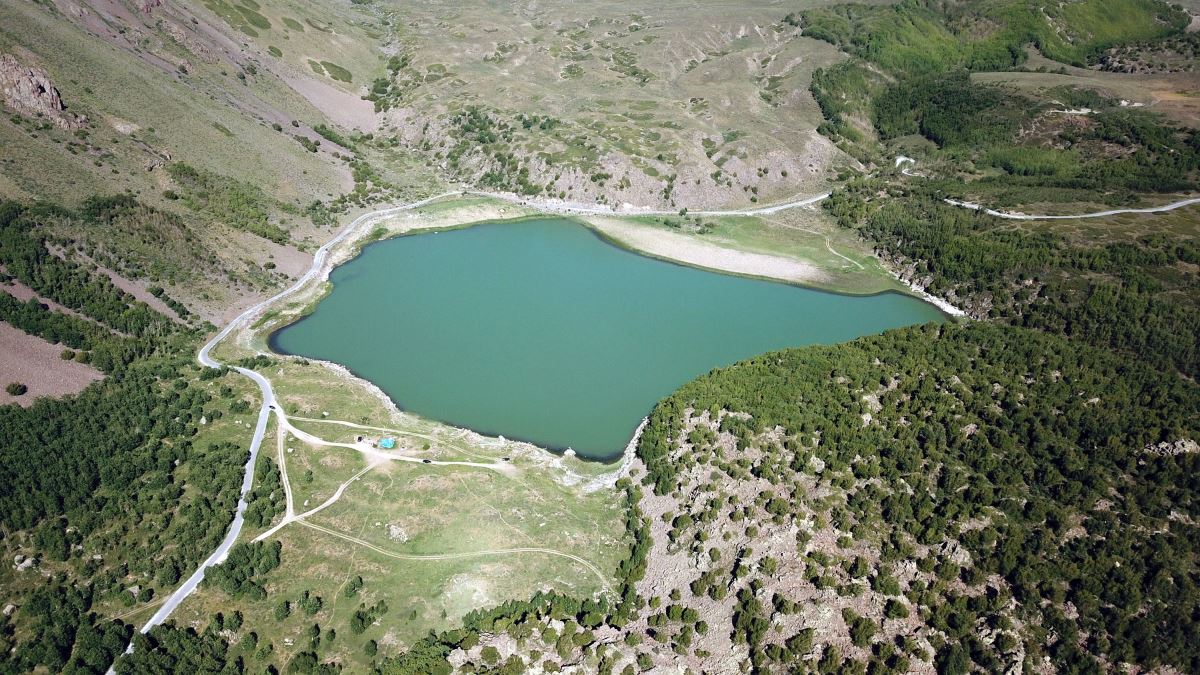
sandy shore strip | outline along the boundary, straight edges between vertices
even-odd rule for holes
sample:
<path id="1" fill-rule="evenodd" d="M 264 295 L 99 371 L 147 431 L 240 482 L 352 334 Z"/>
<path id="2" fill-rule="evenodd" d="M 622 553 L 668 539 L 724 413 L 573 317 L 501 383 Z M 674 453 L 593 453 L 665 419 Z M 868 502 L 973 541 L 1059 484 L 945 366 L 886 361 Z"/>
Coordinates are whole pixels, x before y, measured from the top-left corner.
<path id="1" fill-rule="evenodd" d="M 702 268 L 736 274 L 773 279 L 802 284 L 817 284 L 831 281 L 826 273 L 812 264 L 795 258 L 752 252 L 726 247 L 685 234 L 651 226 L 635 224 L 622 219 L 592 216 L 584 220 L 606 236 L 631 249 L 653 256 Z"/>

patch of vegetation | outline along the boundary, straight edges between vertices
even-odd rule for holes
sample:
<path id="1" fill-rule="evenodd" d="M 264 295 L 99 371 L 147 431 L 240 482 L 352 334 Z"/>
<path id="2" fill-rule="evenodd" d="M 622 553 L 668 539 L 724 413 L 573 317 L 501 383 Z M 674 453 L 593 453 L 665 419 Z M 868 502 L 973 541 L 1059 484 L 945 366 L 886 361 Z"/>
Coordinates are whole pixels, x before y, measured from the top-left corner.
<path id="1" fill-rule="evenodd" d="M 459 170 L 466 157 L 485 157 L 488 161 L 488 167 L 479 178 L 480 184 L 493 189 L 525 195 L 538 195 L 546 188 L 532 181 L 529 167 L 512 148 L 510 144 L 517 127 L 493 111 L 472 104 L 450 118 L 452 136 L 456 139 L 456 143 L 447 154 L 447 161 L 451 170 Z M 522 128 L 532 128 L 536 124 L 551 128 L 555 125 L 549 118 L 539 122 L 535 117 L 522 116 L 516 121 Z"/>
<path id="2" fill-rule="evenodd" d="M 272 212 L 282 207 L 258 188 L 224 176 L 179 162 L 167 165 L 168 173 L 177 185 L 181 201 L 194 210 L 205 213 L 220 222 L 236 229 L 247 231 L 277 243 L 286 243 L 289 238 L 287 232 L 272 220 Z"/>
<path id="3" fill-rule="evenodd" d="M 612 50 L 612 64 L 610 68 L 640 85 L 644 85 L 654 79 L 653 73 L 639 66 L 636 55 L 633 51 L 626 48 L 617 48 Z"/>
<path id="4" fill-rule="evenodd" d="M 410 53 L 405 52 L 390 57 L 387 63 L 388 76 L 375 79 L 365 99 L 373 101 L 376 112 L 388 110 L 398 104 L 406 91 L 424 81 L 424 77 L 412 67 L 412 57 Z"/>
<path id="5" fill-rule="evenodd" d="M 1022 122 L 1038 110 L 1030 101 L 998 87 L 972 84 L 964 71 L 902 81 L 883 90 L 874 102 L 874 126 L 883 140 L 918 133 L 941 146 L 987 147 L 1013 138 Z"/>
<path id="6" fill-rule="evenodd" d="M 204 4 L 208 9 L 222 18 L 232 27 L 251 37 L 258 37 L 258 30 L 269 30 L 271 26 L 270 21 L 264 16 L 257 12 L 255 8 L 243 1 L 233 5 L 225 0 L 204 0 Z"/>
<path id="7" fill-rule="evenodd" d="M 1163 40 L 1153 40 L 1118 46 L 1105 51 L 1097 60 L 1097 66 L 1102 70 L 1110 72 L 1141 73 L 1194 72 L 1200 56 L 1200 33 L 1190 32 Z"/>
<path id="8" fill-rule="evenodd" d="M 81 362 L 90 363 L 100 370 L 106 372 L 115 372 L 134 360 L 153 350 L 148 341 L 125 337 L 114 333 L 103 325 L 51 310 L 34 299 L 22 302 L 7 293 L 0 293 L 0 319 L 25 332 L 42 338 L 52 343 L 61 344 L 78 351 L 74 357 Z"/>
<path id="9" fill-rule="evenodd" d="M 286 499 L 278 466 L 270 457 L 262 456 L 255 468 L 254 487 L 247 495 L 246 500 L 248 505 L 244 516 L 246 524 L 253 528 L 261 528 L 269 525 L 285 511 Z"/>
<path id="10" fill-rule="evenodd" d="M 275 541 L 270 543 L 259 542 L 234 544 L 225 561 L 208 569 L 205 574 L 204 583 L 218 588 L 235 598 L 245 595 L 251 599 L 263 599 L 267 593 L 255 579 L 280 566 L 281 542 Z"/>
<path id="11" fill-rule="evenodd" d="M 229 657 L 229 645 L 215 626 L 201 634 L 191 627 L 185 629 L 177 628 L 174 623 L 154 627 L 145 635 L 138 633 L 133 636 L 133 652 L 120 658 L 113 666 L 115 672 L 121 675 L 133 675 L 150 672 L 174 672 L 215 673 L 226 672 L 226 666 L 234 662 Z"/>
<path id="12" fill-rule="evenodd" d="M 818 127 L 818 131 L 861 160 L 867 160 L 860 149 L 867 134 L 874 134 L 874 125 L 869 123 L 873 115 L 872 103 L 886 86 L 883 78 L 860 62 L 851 60 L 829 67 L 816 70 L 813 74 L 810 90 L 820 108 L 825 121 Z"/>
<path id="13" fill-rule="evenodd" d="M 319 149 L 321 143 L 320 139 L 316 140 L 303 136 L 297 134 L 292 137 L 298 142 L 308 151 L 315 154 Z"/>
<path id="14" fill-rule="evenodd" d="M 131 209 L 137 208 L 136 201 L 129 195 L 109 198 L 95 198 L 85 203 L 78 214 L 60 207 L 47 204 L 29 207 L 13 202 L 0 202 L 0 260 L 9 274 L 43 296 L 129 335 L 141 336 L 166 330 L 170 320 L 115 286 L 106 276 L 93 274 L 80 263 L 54 255 L 48 245 L 51 239 L 46 226 L 65 218 L 78 220 L 82 226 L 101 226 Z"/>
<path id="15" fill-rule="evenodd" d="M 784 20 L 802 27 L 805 35 L 829 42 L 892 73 L 919 75 L 964 68 L 972 70 L 1005 70 L 1025 61 L 1025 45 L 1035 45 L 1049 58 L 1083 66 L 1113 45 L 1163 37 L 1181 32 L 1188 24 L 1187 14 L 1157 0 L 1085 0 L 1063 4 L 1044 2 L 1027 3 L 1008 0 L 974 0 L 953 6 L 918 0 L 889 6 L 846 4 L 807 10 Z"/>
<path id="16" fill-rule="evenodd" d="M 335 63 L 327 61 L 321 61 L 320 64 L 323 68 L 326 74 L 333 79 L 348 83 L 352 82 L 352 73 L 348 70 Z"/>
<path id="17" fill-rule="evenodd" d="M 318 134 L 327 140 L 348 149 L 354 149 L 354 142 L 345 137 L 335 130 L 323 124 L 318 124 L 312 129 Z"/>
<path id="18" fill-rule="evenodd" d="M 310 17 L 306 17 L 304 22 L 314 29 L 324 33 L 332 33 L 333 31 L 329 25 L 322 21 Z"/>

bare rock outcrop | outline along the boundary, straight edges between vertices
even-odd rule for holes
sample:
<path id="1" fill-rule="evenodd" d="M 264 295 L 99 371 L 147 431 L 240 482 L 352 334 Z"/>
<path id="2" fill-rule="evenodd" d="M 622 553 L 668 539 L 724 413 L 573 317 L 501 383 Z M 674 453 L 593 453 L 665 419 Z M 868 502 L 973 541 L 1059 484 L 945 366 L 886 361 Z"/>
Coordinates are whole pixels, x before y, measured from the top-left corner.
<path id="1" fill-rule="evenodd" d="M 160 25 L 165 32 L 180 45 L 207 63 L 215 63 L 219 60 L 217 54 L 207 45 L 203 41 L 196 38 L 177 23 L 167 20 L 163 20 Z M 190 64 L 186 64 L 186 69 L 191 70 Z"/>
<path id="2" fill-rule="evenodd" d="M 1165 456 L 1173 456 L 1200 452 L 1200 444 L 1191 439 L 1182 439 L 1172 442 L 1151 443 L 1142 450 L 1147 453 Z"/>
<path id="3" fill-rule="evenodd" d="M 3 94 L 5 105 L 23 115 L 45 117 L 62 129 L 71 130 L 82 128 L 88 123 L 86 117 L 69 112 L 58 91 L 46 72 L 40 68 L 25 66 L 10 54 L 0 54 L 0 90 Z"/>

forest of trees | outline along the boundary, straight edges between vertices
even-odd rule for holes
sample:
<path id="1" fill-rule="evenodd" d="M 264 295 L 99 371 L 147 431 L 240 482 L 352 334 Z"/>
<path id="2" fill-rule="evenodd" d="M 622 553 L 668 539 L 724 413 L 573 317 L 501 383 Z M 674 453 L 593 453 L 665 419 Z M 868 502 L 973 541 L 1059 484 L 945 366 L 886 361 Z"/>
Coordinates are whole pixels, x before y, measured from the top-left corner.
<path id="1" fill-rule="evenodd" d="M 932 276 L 931 293 L 953 293 L 964 301 L 987 299 L 988 317 L 1069 336 L 1090 344 L 1111 348 L 1168 370 L 1176 370 L 1194 378 L 1200 371 L 1200 310 L 1195 293 L 1195 276 L 1185 270 L 1200 261 L 1200 241 L 1183 237 L 1145 236 L 1129 241 L 1090 246 L 1070 243 L 1066 238 L 1049 231 L 1026 232 L 992 216 L 947 205 L 928 191 L 906 187 L 891 194 L 891 199 L 875 200 L 868 197 L 886 185 L 865 180 L 836 193 L 825 206 L 845 226 L 855 228 L 890 256 L 915 261 L 917 274 Z"/>
<path id="2" fill-rule="evenodd" d="M 34 301 L 22 302 L 0 291 L 0 320 L 68 347 L 62 357 L 88 361 L 109 375 L 72 396 L 36 399 L 30 407 L 0 406 L 0 483 L 21 488 L 0 491 L 0 530 L 4 541 L 38 566 L 10 578 L 18 611 L 0 619 L 0 672 L 24 672 L 41 666 L 53 672 L 103 672 L 127 642 L 132 626 L 100 620 L 92 607 L 101 602 L 126 606 L 154 599 L 156 589 L 171 588 L 207 556 L 223 536 L 235 509 L 246 448 L 229 442 L 195 445 L 203 420 L 218 420 L 226 404 L 212 395 L 226 371 L 201 371 L 192 361 L 198 333 L 167 318 L 114 286 L 106 275 L 53 253 L 49 225 L 65 218 L 89 226 L 109 226 L 140 207 L 127 196 L 89 199 L 75 212 L 49 203 L 29 205 L 0 201 L 0 260 L 7 273 L 47 298 L 80 312 L 87 319 L 60 313 Z M 40 586 L 24 584 L 45 570 L 49 575 Z"/>
<path id="3" fill-rule="evenodd" d="M 706 491 L 753 474 L 786 487 L 819 457 L 825 478 L 843 494 L 827 517 L 878 547 L 887 564 L 914 557 L 914 547 L 957 541 L 971 553 L 972 566 L 945 572 L 973 587 L 998 574 L 1005 582 L 984 596 L 954 591 L 952 585 L 909 588 L 906 597 L 920 609 L 923 621 L 947 635 L 937 657 L 941 666 L 964 659 L 987 671 L 998 668 L 1004 647 L 980 642 L 976 625 L 1009 625 L 1018 618 L 1032 628 L 1015 632 L 1029 654 L 1046 653 L 1061 670 L 1098 668 L 1101 659 L 1193 672 L 1200 666 L 1200 649 L 1191 638 L 1200 601 L 1195 572 L 1200 455 L 1156 451 L 1157 444 L 1195 437 L 1200 430 L 1200 386 L 1099 350 L 1035 331 L 985 323 L 902 329 L 836 347 L 793 350 L 765 355 L 692 381 L 656 406 L 637 450 L 649 469 L 646 481 L 660 494 L 672 493 L 688 466 L 709 465 L 722 474 Z M 748 412 L 749 418 L 727 416 L 721 427 L 763 454 L 753 462 L 725 455 L 705 439 L 691 438 L 688 450 L 679 450 L 686 410 Z M 781 502 L 784 525 L 802 503 L 819 510 L 831 500 Z M 759 435 L 778 426 L 787 431 L 782 445 L 763 444 Z M 879 391 L 879 407 L 869 408 L 862 395 Z M 765 497 L 756 523 L 772 520 Z M 966 521 L 986 521 L 982 529 L 963 529 Z M 1009 598 L 1017 603 L 1013 614 L 1003 608 Z M 761 635 L 761 650 L 777 637 Z M 691 524 L 676 536 L 686 541 Z M 874 415 L 865 427 L 862 412 Z"/>

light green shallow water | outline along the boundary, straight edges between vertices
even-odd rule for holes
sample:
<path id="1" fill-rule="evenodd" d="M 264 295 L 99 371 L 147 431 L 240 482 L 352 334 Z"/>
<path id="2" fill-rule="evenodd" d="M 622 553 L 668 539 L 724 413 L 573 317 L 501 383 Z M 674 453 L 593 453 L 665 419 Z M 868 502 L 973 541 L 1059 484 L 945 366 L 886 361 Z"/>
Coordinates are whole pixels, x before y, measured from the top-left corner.
<path id="1" fill-rule="evenodd" d="M 276 351 L 337 362 L 379 386 L 401 407 L 430 418 L 555 449 L 572 448 L 583 456 L 605 460 L 618 454 L 654 403 L 687 381 L 712 369 L 774 349 L 818 343 L 834 343 L 904 325 L 944 320 L 937 308 L 901 294 L 853 297 L 703 271 L 647 258 L 612 246 L 582 226 L 559 218 L 507 223 L 491 223 L 460 230 L 413 235 L 371 244 L 356 258 L 332 272 L 333 289 L 311 315 L 271 336 Z"/>

